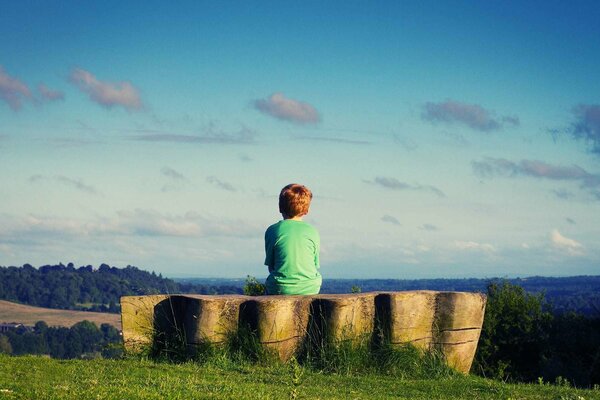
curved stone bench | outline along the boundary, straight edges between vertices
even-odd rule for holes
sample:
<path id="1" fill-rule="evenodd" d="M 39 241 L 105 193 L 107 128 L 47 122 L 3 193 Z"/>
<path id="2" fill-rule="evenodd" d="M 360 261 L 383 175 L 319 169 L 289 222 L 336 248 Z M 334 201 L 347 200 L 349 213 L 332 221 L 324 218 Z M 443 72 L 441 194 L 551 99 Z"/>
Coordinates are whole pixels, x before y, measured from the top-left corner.
<path id="1" fill-rule="evenodd" d="M 126 296 L 121 298 L 123 339 L 127 351 L 133 353 L 143 351 L 157 336 L 177 337 L 184 341 L 191 353 L 202 344 L 221 345 L 242 326 L 250 328 L 261 345 L 277 354 L 281 360 L 287 361 L 297 352 L 305 340 L 315 340 L 334 344 L 346 341 L 355 343 L 381 336 L 385 342 L 398 346 L 410 343 L 421 349 L 440 349 L 449 366 L 468 374 L 474 357 L 483 321 L 486 299 L 485 295 L 477 293 L 422 291 L 376 292 L 372 293 L 302 296 L 185 295 Z"/>

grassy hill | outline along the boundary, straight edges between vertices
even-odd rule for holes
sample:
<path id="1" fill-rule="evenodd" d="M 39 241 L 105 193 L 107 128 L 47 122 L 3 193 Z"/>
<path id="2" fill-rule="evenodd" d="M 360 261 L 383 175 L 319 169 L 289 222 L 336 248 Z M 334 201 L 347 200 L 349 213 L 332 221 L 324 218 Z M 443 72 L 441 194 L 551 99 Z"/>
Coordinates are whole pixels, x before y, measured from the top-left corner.
<path id="1" fill-rule="evenodd" d="M 191 363 L 179 364 L 158 363 L 142 360 L 77 360 L 61 361 L 38 357 L 9 357 L 0 354 L 0 399 L 78 399 L 91 398 L 114 399 L 308 399 L 530 399 L 582 400 L 600 399 L 600 390 L 579 390 L 563 386 L 531 384 L 507 384 L 478 377 L 457 375 L 439 379 L 426 379 L 414 380 L 382 375 L 371 374 L 350 376 L 346 375 L 316 373 L 306 369 L 280 365 L 272 367 L 236 364 L 227 361 L 207 363 L 203 365 Z"/>
<path id="2" fill-rule="evenodd" d="M 98 326 L 103 323 L 107 323 L 121 330 L 121 322 L 119 314 L 79 311 L 64 310 L 36 307 L 0 300 L 0 322 L 15 322 L 22 323 L 26 325 L 32 325 L 41 320 L 45 321 L 50 326 L 62 326 L 69 327 L 80 321 L 87 320 L 96 323 Z M 2 398 L 0 393 L 0 399 Z"/>

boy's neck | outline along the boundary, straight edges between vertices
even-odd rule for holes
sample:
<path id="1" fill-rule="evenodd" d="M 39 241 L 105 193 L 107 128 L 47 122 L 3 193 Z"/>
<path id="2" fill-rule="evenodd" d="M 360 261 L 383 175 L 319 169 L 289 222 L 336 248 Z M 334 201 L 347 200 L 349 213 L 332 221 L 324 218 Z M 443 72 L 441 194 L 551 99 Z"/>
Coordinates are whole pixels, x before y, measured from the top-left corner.
<path id="1" fill-rule="evenodd" d="M 296 216 L 292 217 L 291 217 L 284 215 L 283 216 L 284 220 L 291 220 L 298 221 L 302 221 L 303 216 L 301 215 Z"/>

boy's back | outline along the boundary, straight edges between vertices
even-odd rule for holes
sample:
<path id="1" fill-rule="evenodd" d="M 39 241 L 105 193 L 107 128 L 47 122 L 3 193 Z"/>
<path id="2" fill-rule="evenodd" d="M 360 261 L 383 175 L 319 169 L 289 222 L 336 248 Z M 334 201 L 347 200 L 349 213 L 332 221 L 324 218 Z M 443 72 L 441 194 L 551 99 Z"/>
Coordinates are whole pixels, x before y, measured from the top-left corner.
<path id="1" fill-rule="evenodd" d="M 265 233 L 265 249 L 266 253 L 265 262 L 269 270 L 269 275 L 266 282 L 267 293 L 273 295 L 281 294 L 290 295 L 305 295 L 318 294 L 322 280 L 319 270 L 320 237 L 316 229 L 309 224 L 302 221 L 302 217 L 308 213 L 313 193 L 305 186 L 297 184 L 289 184 L 282 189 L 279 196 L 279 209 L 284 219 L 270 226 Z"/>
<path id="2" fill-rule="evenodd" d="M 265 263 L 269 268 L 270 273 L 266 283 L 268 294 L 296 294 L 301 295 L 318 294 L 322 281 L 319 271 L 319 261 L 320 239 L 318 232 L 313 226 L 300 220 L 285 219 L 269 227 L 265 234 L 265 246 L 266 256 Z"/>

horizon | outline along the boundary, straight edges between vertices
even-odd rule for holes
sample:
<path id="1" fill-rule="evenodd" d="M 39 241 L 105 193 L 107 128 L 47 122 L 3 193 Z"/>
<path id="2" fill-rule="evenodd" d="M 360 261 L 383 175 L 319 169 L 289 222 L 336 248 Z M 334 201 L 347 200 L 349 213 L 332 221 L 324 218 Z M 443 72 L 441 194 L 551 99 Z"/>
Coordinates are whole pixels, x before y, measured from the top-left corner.
<path id="1" fill-rule="evenodd" d="M 80 265 L 96 259 L 111 265 L 142 265 L 166 276 L 265 276 L 263 235 L 267 227 L 281 218 L 277 206 L 278 191 L 291 181 L 307 185 L 315 195 L 306 221 L 316 227 L 321 237 L 321 272 L 324 278 L 375 279 L 435 279 L 488 276 L 575 276 L 600 274 L 600 81 L 596 77 L 600 68 L 600 2 L 546 3 L 542 6 L 513 1 L 496 4 L 466 2 L 385 2 L 365 4 L 306 2 L 301 4 L 182 1 L 175 6 L 159 2 L 107 2 L 84 4 L 22 2 L 6 4 L 0 17 L 0 195 L 0 264 L 19 265 L 69 259 Z"/>

